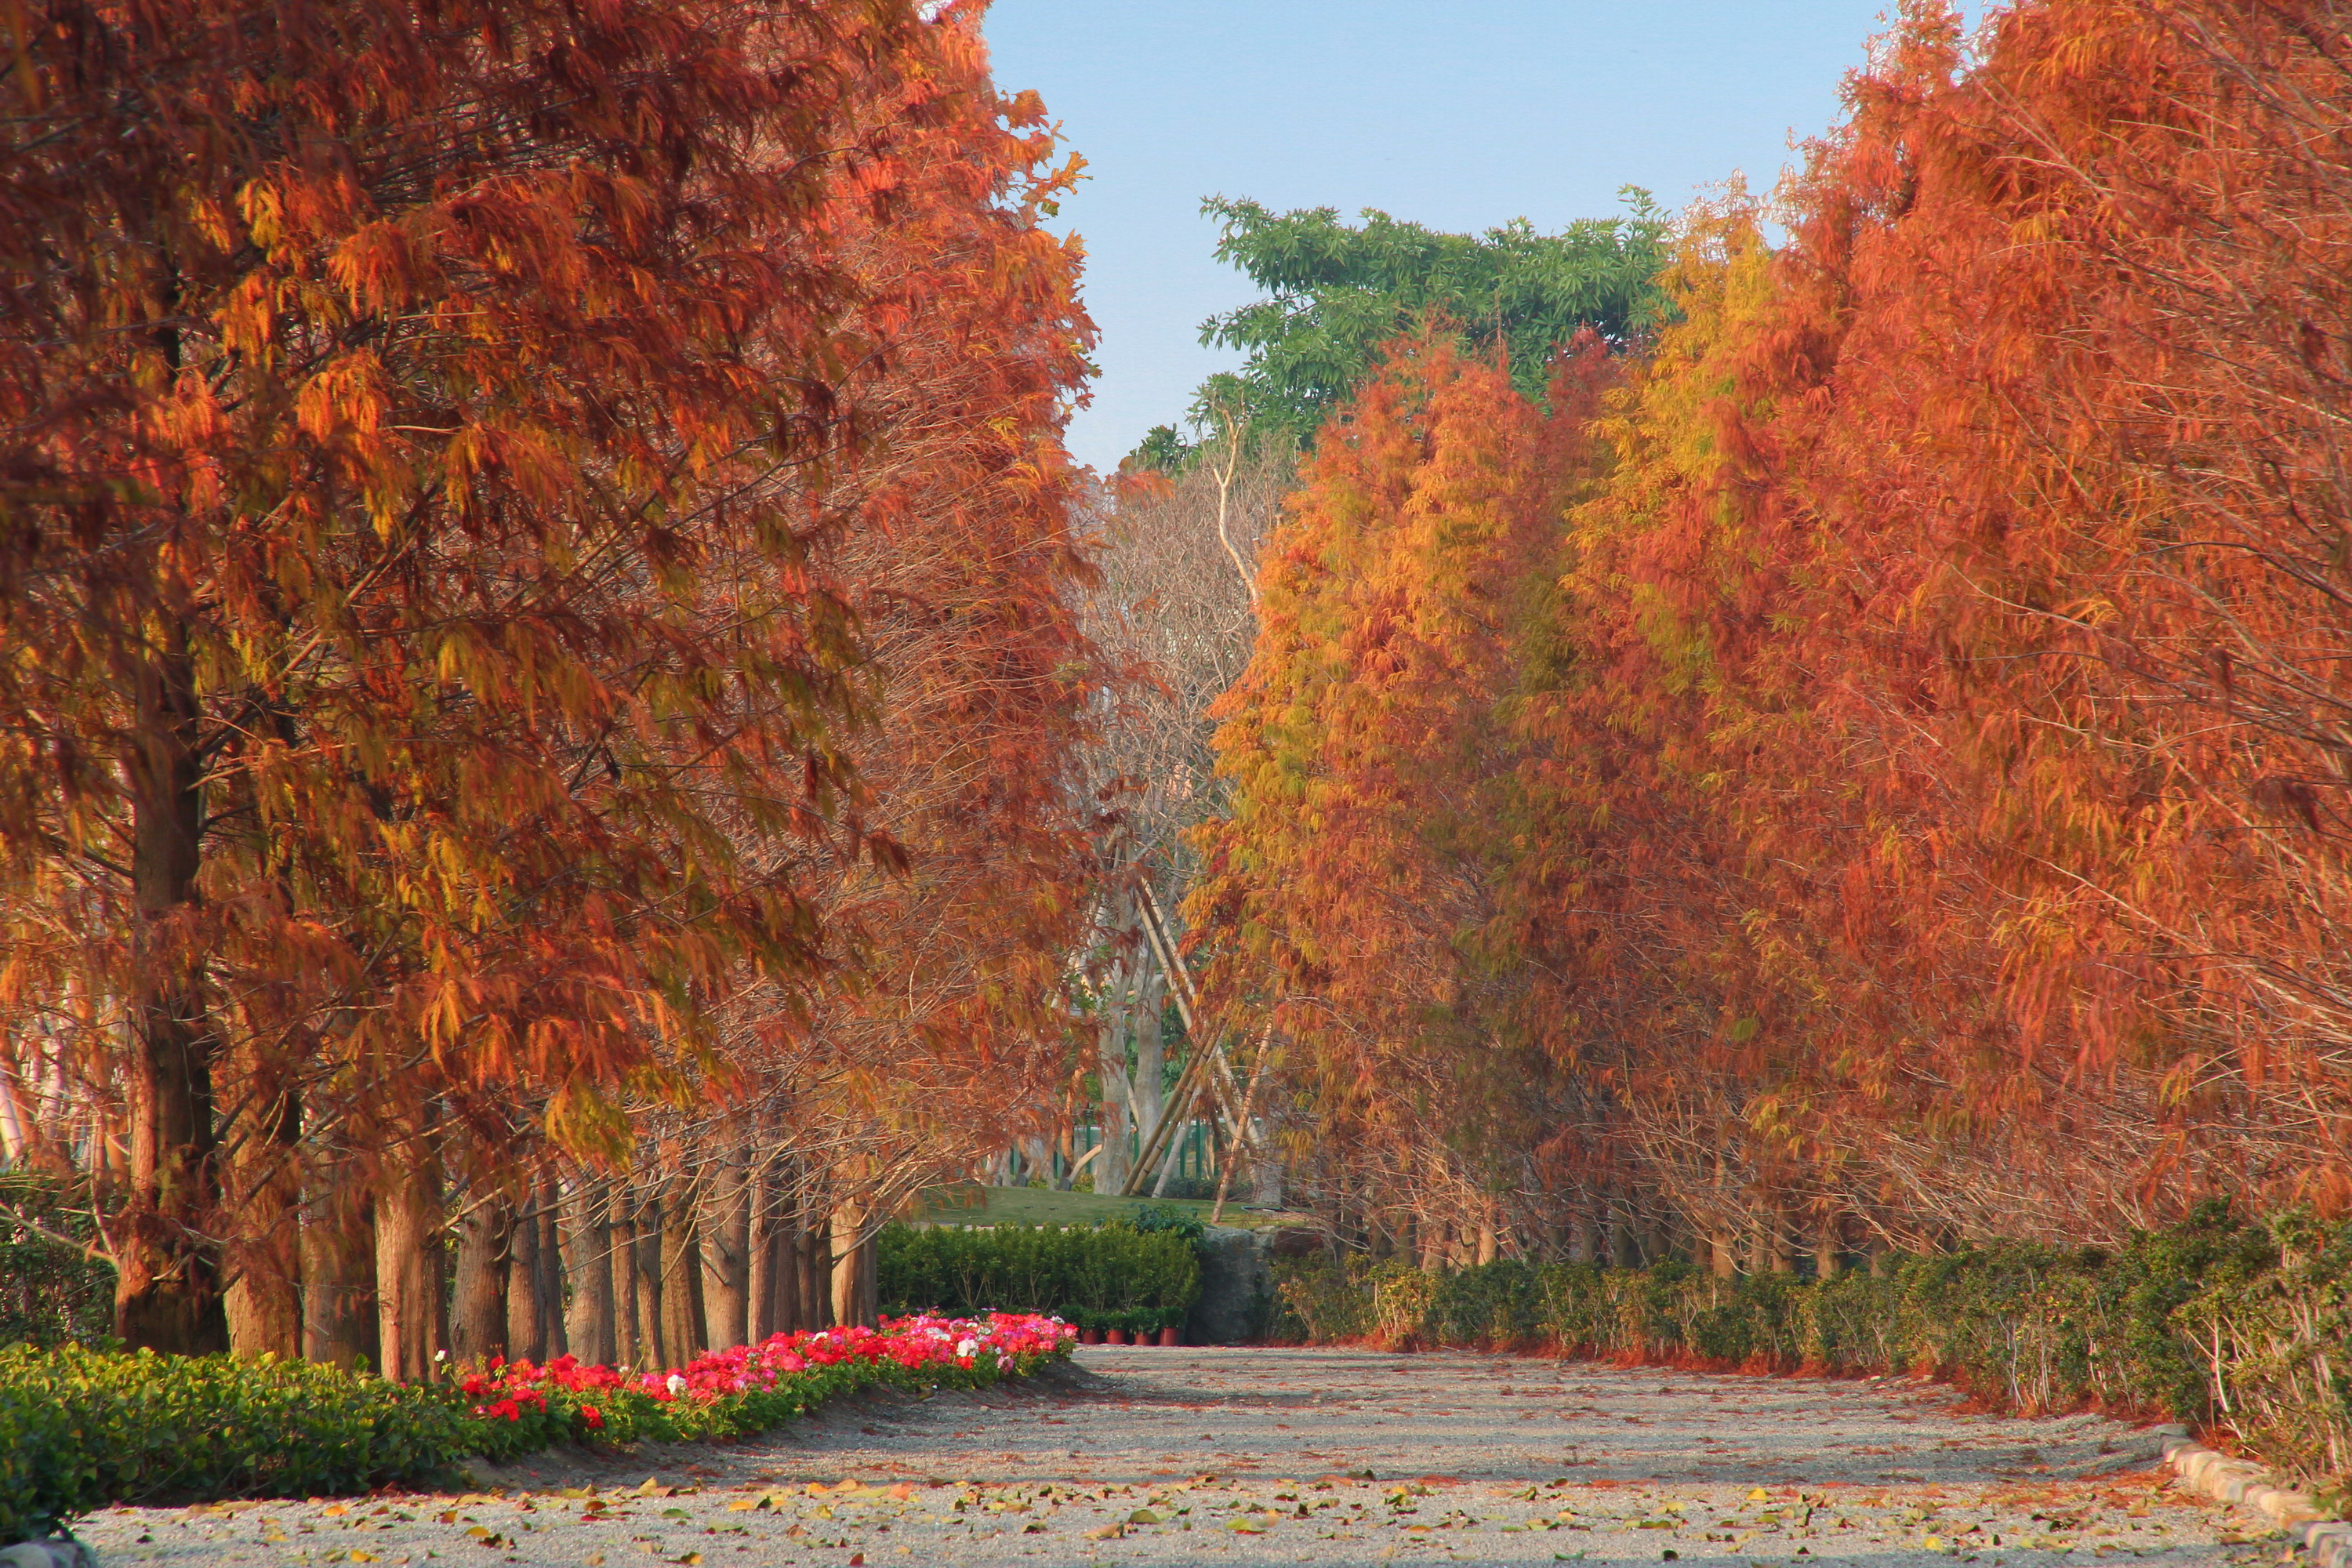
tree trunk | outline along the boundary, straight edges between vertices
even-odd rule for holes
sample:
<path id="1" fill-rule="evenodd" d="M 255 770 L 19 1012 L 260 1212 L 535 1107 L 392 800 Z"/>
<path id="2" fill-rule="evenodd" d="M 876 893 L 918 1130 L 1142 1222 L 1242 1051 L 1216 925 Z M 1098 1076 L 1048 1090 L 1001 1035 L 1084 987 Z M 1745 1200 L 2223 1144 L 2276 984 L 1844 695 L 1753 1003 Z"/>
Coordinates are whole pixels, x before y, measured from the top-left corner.
<path id="1" fill-rule="evenodd" d="M 769 1333 L 793 1331 L 812 1326 L 812 1317 L 802 1294 L 803 1246 L 795 1209 L 779 1209 L 772 1217 L 767 1245 L 772 1275 Z"/>
<path id="2" fill-rule="evenodd" d="M 1165 981 L 1155 966 L 1144 964 L 1139 973 L 1133 1012 L 1135 1061 L 1132 1080 L 1139 1138 L 1148 1136 L 1161 1114 L 1165 1093 L 1165 1046 L 1161 1020 Z"/>
<path id="3" fill-rule="evenodd" d="M 698 1238 L 698 1184 L 683 1176 L 672 1182 L 663 1210 L 662 1262 L 663 1346 L 667 1366 L 682 1367 L 709 1346 L 703 1282 L 703 1258 Z"/>
<path id="4" fill-rule="evenodd" d="M 1425 1271 L 1437 1269 L 1444 1261 L 1448 1239 L 1447 1229 L 1417 1208 L 1412 1216 L 1415 1266 Z"/>
<path id="5" fill-rule="evenodd" d="M 291 1361 L 303 1355 L 304 1320 L 299 1150 L 301 1125 L 299 1106 L 292 1094 L 281 1094 L 264 1107 L 264 1126 L 243 1142 L 247 1152 L 237 1161 L 238 1227 L 242 1235 L 236 1277 L 226 1288 L 224 1304 L 231 1351 L 243 1358 L 270 1355 Z"/>
<path id="6" fill-rule="evenodd" d="M 834 1322 L 839 1325 L 872 1325 L 878 1314 L 878 1273 L 872 1238 L 861 1237 L 865 1218 L 863 1204 L 843 1203 L 833 1211 L 831 1231 L 832 1278 L 830 1283 Z"/>
<path id="7" fill-rule="evenodd" d="M 1129 1170 L 1129 1134 L 1132 1089 L 1128 1068 L 1128 1043 L 1139 991 L 1140 954 L 1119 953 L 1103 994 L 1103 1009 L 1097 1034 L 1097 1124 L 1102 1142 L 1090 1167 L 1093 1190 L 1100 1194 L 1121 1192 Z M 1134 902 L 1131 894 L 1123 892 L 1113 900 L 1108 915 L 1117 932 L 1123 938 L 1133 925 Z"/>
<path id="8" fill-rule="evenodd" d="M 376 1281 L 383 1375 L 397 1383 L 431 1381 L 446 1342 L 444 1304 L 441 1231 L 444 1221 L 438 1155 L 422 1135 L 406 1150 L 406 1163 L 375 1203 Z"/>
<path id="9" fill-rule="evenodd" d="M 769 1300 L 762 1335 L 803 1330 L 815 1325 L 803 1291 L 805 1251 L 797 1169 L 782 1163 L 771 1167 L 765 1238 L 765 1267 L 770 1275 Z"/>
<path id="10" fill-rule="evenodd" d="M 373 1219 L 366 1203 L 331 1166 L 312 1178 L 303 1219 L 300 1255 L 303 1291 L 303 1339 L 301 1352 L 307 1361 L 352 1369 L 363 1361 L 371 1366 L 381 1366 L 381 1341 L 375 1296 Z"/>
<path id="11" fill-rule="evenodd" d="M 640 1368 L 650 1356 L 639 1334 L 642 1319 L 638 1300 L 638 1271 L 636 1266 L 636 1200 L 631 1188 L 625 1182 L 607 1188 L 609 1236 L 606 1264 L 612 1280 L 616 1363 Z"/>
<path id="12" fill-rule="evenodd" d="M 739 1150 L 721 1163 L 712 1173 L 702 1240 L 703 1288 L 709 1341 L 713 1348 L 727 1348 L 751 1342 L 751 1290 L 752 1183 Z"/>
<path id="13" fill-rule="evenodd" d="M 1099 1028 L 1097 1041 L 1097 1121 L 1101 1140 L 1100 1150 L 1091 1163 L 1092 1189 L 1098 1194 L 1117 1194 L 1123 1189 L 1129 1170 L 1128 1127 L 1129 1077 L 1125 1069 L 1126 1041 L 1123 993 Z"/>
<path id="14" fill-rule="evenodd" d="M 194 1355 L 226 1351 L 230 1341 L 215 1245 L 207 1238 L 217 1221 L 221 1197 L 213 1073 L 218 1045 L 205 1009 L 202 959 L 183 950 L 191 934 L 182 928 L 194 912 L 204 822 L 198 700 L 184 634 L 173 634 L 168 647 L 144 662 L 138 674 L 136 739 L 123 761 L 131 800 L 131 871 L 142 950 L 130 1005 L 129 1184 L 116 1230 L 115 1334 L 131 1347 Z"/>
<path id="15" fill-rule="evenodd" d="M 1188 1125 L 1181 1121 L 1171 1128 L 1154 1181 L 1151 1194 L 1155 1199 L 1166 1196 L 1170 1186 L 1180 1172 L 1188 1142 Z"/>
<path id="16" fill-rule="evenodd" d="M 572 1287 L 567 1333 L 572 1353 L 592 1364 L 616 1365 L 623 1359 L 616 1334 L 614 1278 L 611 1261 L 613 1246 L 607 1215 L 608 1192 L 604 1183 L 583 1175 L 569 1184 L 562 1207 L 562 1244 L 564 1268 Z"/>
<path id="17" fill-rule="evenodd" d="M 1782 1208 L 1774 1205 L 1764 1210 L 1763 1218 L 1766 1228 L 1766 1247 L 1769 1268 L 1774 1275 L 1793 1276 L 1797 1271 L 1790 1215 Z"/>
<path id="18" fill-rule="evenodd" d="M 649 1184 L 639 1189 L 632 1217 L 634 1283 L 636 1321 L 635 1362 L 645 1369 L 656 1369 L 672 1364 L 671 1349 L 664 1338 L 662 1205 L 656 1189 Z"/>
<path id="19" fill-rule="evenodd" d="M 1588 1264 L 1607 1262 L 1604 1232 L 1595 1206 L 1600 1200 L 1597 1194 L 1587 1191 L 1580 1194 L 1581 1200 L 1570 1221 L 1568 1247 L 1570 1262 Z"/>
<path id="20" fill-rule="evenodd" d="M 534 1308 L 539 1324 L 541 1354 L 544 1359 L 559 1356 L 570 1352 L 564 1315 L 564 1277 L 560 1239 L 560 1194 L 553 1177 L 543 1177 L 538 1188 L 535 1231 Z"/>
<path id="21" fill-rule="evenodd" d="M 547 1337 L 541 1306 L 540 1215 L 535 1200 L 514 1216 L 509 1233 L 505 1332 L 506 1353 L 512 1359 L 541 1363 L 547 1359 Z"/>
<path id="22" fill-rule="evenodd" d="M 1813 1251 L 1814 1273 L 1817 1280 L 1827 1281 L 1838 1279 L 1843 1268 L 1843 1239 L 1840 1217 L 1833 1213 L 1820 1217 L 1816 1227 Z"/>
<path id="23" fill-rule="evenodd" d="M 1254 1122 L 1253 1135 L 1259 1153 L 1251 1162 L 1251 1202 L 1254 1206 L 1265 1211 L 1280 1210 L 1285 1205 L 1286 1195 L 1285 1166 L 1267 1124 L 1270 1119 L 1260 1119 Z"/>
<path id="24" fill-rule="evenodd" d="M 456 1282 L 451 1348 L 454 1360 L 460 1363 L 488 1363 L 493 1357 L 506 1357 L 509 1285 L 512 1268 L 510 1211 L 503 1196 L 488 1196 L 474 1204 L 458 1224 L 455 1262 Z"/>
<path id="25" fill-rule="evenodd" d="M 803 1318 L 801 1327 L 812 1330 L 835 1326 L 831 1284 L 834 1269 L 829 1230 L 823 1215 L 804 1207 L 800 1250 L 800 1306 Z"/>
<path id="26" fill-rule="evenodd" d="M 759 1343 L 776 1331 L 778 1279 L 773 1267 L 773 1238 L 776 1231 L 774 1163 L 772 1158 L 761 1158 L 750 1169 L 745 1203 L 748 1221 L 745 1321 L 748 1342 Z"/>

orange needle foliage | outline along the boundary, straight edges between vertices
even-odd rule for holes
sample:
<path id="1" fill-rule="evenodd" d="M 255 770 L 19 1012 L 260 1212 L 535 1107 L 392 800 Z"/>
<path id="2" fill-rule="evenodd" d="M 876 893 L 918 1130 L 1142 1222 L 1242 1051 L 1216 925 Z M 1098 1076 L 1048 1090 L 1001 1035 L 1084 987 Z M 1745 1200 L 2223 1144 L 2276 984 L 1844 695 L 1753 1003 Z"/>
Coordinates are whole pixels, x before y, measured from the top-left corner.
<path id="1" fill-rule="evenodd" d="M 1587 449 L 1576 436 L 1610 367 L 1597 342 L 1569 361 L 1548 422 L 1494 365 L 1463 359 L 1443 338 L 1402 344 L 1341 424 L 1328 427 L 1262 560 L 1259 642 L 1249 669 L 1220 705 L 1219 771 L 1232 784 L 1232 814 L 1197 835 L 1206 865 L 1189 908 L 1196 923 L 1234 933 L 1215 981 L 1265 1005 L 1307 1056 L 1300 1096 L 1330 1146 L 1360 1148 L 1375 1165 L 1357 1198 L 1378 1206 L 1407 1190 L 1475 1219 L 1493 1191 L 1538 1185 L 1520 1155 L 1539 1127 L 1520 1114 L 1547 1072 L 1546 975 L 1525 962 L 1534 941 L 1525 884 L 1554 876 L 1564 844 L 1529 833 L 1530 790 L 1541 790 L 1543 759 L 1528 751 L 1521 720 L 1558 679 L 1551 637 L 1563 542 L 1558 521 Z M 1457 1135 L 1502 1120 L 1518 1137 L 1495 1141 Z"/>
<path id="2" fill-rule="evenodd" d="M 1559 599 L 1476 622 L 1506 664 L 1398 658 L 1390 643 L 1412 595 L 1478 580 L 1480 506 L 1421 534 L 1383 521 L 1473 450 L 1435 417 L 1408 438 L 1392 379 L 1330 430 L 1268 584 L 1269 634 L 1220 740 L 1237 793 L 1202 909 L 1235 997 L 1278 1001 L 1302 1039 L 1349 1039 L 1365 1121 L 1409 1128 L 1331 1175 L 1336 1194 L 1377 1168 L 1391 1221 L 1416 1216 L 1458 1252 L 1466 1229 L 1501 1223 L 1510 1245 L 1588 1250 L 1639 1232 L 1715 1262 L 1785 1268 L 1801 1236 L 1828 1268 L 1856 1245 L 1996 1231 L 2095 1240 L 2218 1192 L 2343 1205 L 2351 980 L 2345 968 L 2352 553 L 2352 58 L 2336 4 L 2035 0 L 1998 15 L 1969 57 L 1944 8 L 1915 4 L 1850 90 L 1851 116 L 1786 195 L 1787 246 L 1768 251 L 1744 201 L 1691 215 L 1668 285 L 1680 310 L 1595 430 L 1613 466 L 1599 494 L 1550 515 L 1518 559 L 1560 563 Z M 1522 1040 L 1543 1048 L 1520 1108 L 1440 1094 Z M 1516 993 L 1546 1000 L 1540 1028 L 1504 1006 L 1466 1007 L 1469 974 L 1519 967 Z M 1525 478 L 1498 436 L 1479 482 L 1532 500 L 1592 460 Z M 1435 867 L 1509 867 L 1446 889 Z M 1532 781 L 1508 809 L 1494 798 L 1503 777 Z M 1379 485 L 1346 474 L 1386 452 Z"/>
<path id="3" fill-rule="evenodd" d="M 748 992 L 738 1003 L 740 1060 L 773 1102 L 827 1119 L 846 1182 L 873 1189 L 860 1205 L 873 1214 L 1035 1128 L 1039 1108 L 1057 1096 L 1064 1056 L 1063 978 L 1092 893 L 1094 807 L 1077 766 L 1091 707 L 1108 675 L 1077 624 L 1075 589 L 1091 578 L 1073 521 L 1080 479 L 1057 438 L 1063 404 L 1082 386 L 1091 328 L 1076 300 L 1077 250 L 1038 228 L 1039 210 L 1065 195 L 1077 167 L 1047 164 L 1055 144 L 1034 100 L 1003 100 L 991 87 L 974 19 L 936 30 L 928 69 L 899 78 L 866 110 L 876 126 L 908 125 L 892 164 L 862 175 L 837 207 L 843 249 L 861 294 L 852 321 L 866 352 L 838 394 L 863 442 L 856 461 L 821 494 L 848 522 L 813 551 L 814 563 L 849 588 L 874 718 L 843 742 L 859 781 L 858 820 L 894 847 L 893 863 L 849 858 L 807 878 L 813 906 L 841 952 L 845 983 L 792 1010 L 774 988 Z"/>

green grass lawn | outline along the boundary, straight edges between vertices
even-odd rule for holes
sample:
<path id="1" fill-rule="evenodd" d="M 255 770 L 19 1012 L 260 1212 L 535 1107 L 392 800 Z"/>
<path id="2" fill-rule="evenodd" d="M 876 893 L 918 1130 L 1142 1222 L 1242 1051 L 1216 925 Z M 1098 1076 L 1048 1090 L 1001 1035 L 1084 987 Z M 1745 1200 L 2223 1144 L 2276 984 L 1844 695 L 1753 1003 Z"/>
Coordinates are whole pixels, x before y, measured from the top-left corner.
<path id="1" fill-rule="evenodd" d="M 1133 1213 L 1155 1200 L 1032 1187 L 983 1187 L 976 1184 L 961 1184 L 921 1194 L 914 1218 L 921 1222 L 955 1226 L 980 1226 L 1005 1224 L 1098 1225 Z M 1229 1199 L 1220 1223 L 1227 1226 L 1256 1228 L 1293 1222 L 1298 1217 L 1284 1213 L 1255 1210 Z M 1210 1200 L 1157 1199 L 1158 1206 L 1196 1214 L 1205 1222 L 1214 1205 Z"/>

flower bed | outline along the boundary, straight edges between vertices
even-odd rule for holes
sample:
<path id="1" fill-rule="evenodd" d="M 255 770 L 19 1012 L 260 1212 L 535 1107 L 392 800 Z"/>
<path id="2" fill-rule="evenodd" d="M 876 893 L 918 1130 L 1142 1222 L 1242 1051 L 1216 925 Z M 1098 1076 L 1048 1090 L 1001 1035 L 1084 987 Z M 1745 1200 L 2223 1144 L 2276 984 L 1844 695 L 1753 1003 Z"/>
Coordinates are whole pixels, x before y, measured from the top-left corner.
<path id="1" fill-rule="evenodd" d="M 630 1373 L 561 1357 L 544 1365 L 517 1361 L 462 1371 L 448 1383 L 402 1386 L 371 1375 L 295 1363 L 99 1352 L 78 1346 L 0 1348 L 0 1544 L 38 1535 L 94 1509 L 118 1503 L 184 1502 L 233 1497 L 333 1493 L 430 1481 L 469 1455 L 501 1460 L 573 1440 L 602 1443 L 742 1437 L 782 1424 L 843 1394 L 867 1387 L 980 1387 L 1066 1355 L 1076 1331 L 1040 1316 L 992 1314 L 983 1320 L 914 1315 L 880 1325 L 778 1335 L 761 1344 L 712 1352 L 670 1372 Z"/>
<path id="2" fill-rule="evenodd" d="M 850 1390 L 875 1385 L 979 1387 L 1007 1374 L 1025 1375 L 1045 1358 L 1065 1353 L 1076 1331 L 1053 1319 L 1000 1312 L 981 1321 L 924 1314 L 883 1319 L 880 1329 L 858 1327 L 780 1334 L 759 1345 L 711 1352 L 674 1371 L 630 1374 L 562 1356 L 544 1364 L 499 1362 L 462 1375 L 454 1385 L 478 1437 L 473 1451 L 494 1460 L 569 1440 L 616 1443 L 736 1437 L 769 1429 Z"/>

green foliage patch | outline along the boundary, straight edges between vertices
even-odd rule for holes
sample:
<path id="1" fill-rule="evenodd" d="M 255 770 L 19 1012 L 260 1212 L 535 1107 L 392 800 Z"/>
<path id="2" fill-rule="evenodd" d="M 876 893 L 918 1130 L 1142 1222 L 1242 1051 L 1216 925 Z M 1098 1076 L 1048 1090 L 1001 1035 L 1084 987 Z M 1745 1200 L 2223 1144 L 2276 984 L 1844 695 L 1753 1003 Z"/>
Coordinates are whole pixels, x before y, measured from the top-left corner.
<path id="1" fill-rule="evenodd" d="M 72 1518 L 115 1502 L 162 1502 L 254 1495 L 345 1492 L 425 1478 L 469 1451 L 471 1429 L 481 1425 L 436 1391 L 406 1388 L 330 1367 L 296 1363 L 112 1353 L 69 1345 L 51 1350 L 17 1344 L 0 1350 L 0 1543 L 37 1536 Z"/>
<path id="2" fill-rule="evenodd" d="M 96 1341 L 111 1332 L 114 1269 L 85 1248 L 93 1238 L 94 1222 L 86 1205 L 77 1205 L 64 1184 L 27 1172 L 0 1173 L 0 1344 L 22 1342 L 42 1345 Z"/>
<path id="3" fill-rule="evenodd" d="M 1384 346 L 1401 335 L 1433 327 L 1449 328 L 1475 353 L 1501 353 L 1523 395 L 1543 402 L 1553 354 L 1588 327 L 1621 343 L 1654 328 L 1664 307 L 1655 279 L 1666 262 L 1664 217 L 1645 192 L 1627 186 L 1625 216 L 1574 222 L 1558 233 L 1541 233 L 1524 218 L 1476 236 L 1435 231 L 1370 208 L 1351 226 L 1332 207 L 1276 212 L 1252 201 L 1209 197 L 1202 210 L 1221 225 L 1216 254 L 1265 290 L 1265 297 L 1204 322 L 1202 342 L 1244 351 L 1245 365 L 1205 383 L 1190 415 L 1205 432 L 1238 416 L 1260 438 L 1301 447 L 1379 364 Z M 1147 435 L 1131 461 L 1172 470 L 1190 461 L 1193 450 L 1171 426 Z"/>
<path id="4" fill-rule="evenodd" d="M 1504 1262 L 1451 1272 L 1425 1272 L 1398 1260 L 1277 1260 L 1276 1339 L 1559 1349 L 1569 1353 L 1763 1369 L 1941 1375 L 2008 1407 L 2032 1413 L 2095 1406 L 2121 1413 L 2173 1417 L 2228 1435 L 2272 1465 L 2306 1481 L 2340 1486 L 2352 1467 L 2352 1223 L 2324 1225 L 2298 1213 L 2261 1224 L 2242 1224 L 2216 1203 L 2179 1226 L 2138 1236 L 2115 1253 L 2001 1242 L 1947 1255 L 1894 1258 L 1880 1276 L 1853 1273 L 1822 1282 L 1770 1274 L 1719 1279 L 1679 1262 L 1636 1269 Z"/>
<path id="5" fill-rule="evenodd" d="M 1198 1220 L 1179 1211 L 1146 1209 L 1131 1219 L 1088 1227 L 1002 1226 L 989 1227 L 888 1226 L 879 1236 L 878 1289 L 885 1312 L 934 1310 L 962 1315 L 993 1310 L 1051 1313 L 1080 1327 L 1149 1331 L 1181 1323 L 1199 1293 Z"/>

